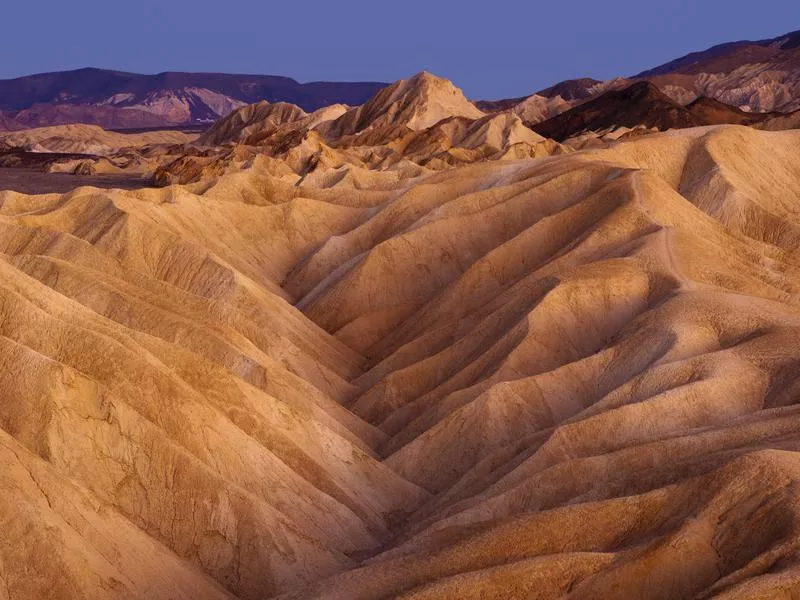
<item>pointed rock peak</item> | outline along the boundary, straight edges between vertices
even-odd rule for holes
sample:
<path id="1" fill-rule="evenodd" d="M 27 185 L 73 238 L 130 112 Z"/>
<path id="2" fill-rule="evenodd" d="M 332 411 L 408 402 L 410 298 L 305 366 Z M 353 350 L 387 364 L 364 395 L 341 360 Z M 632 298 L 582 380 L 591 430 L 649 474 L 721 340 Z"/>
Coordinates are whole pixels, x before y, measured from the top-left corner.
<path id="1" fill-rule="evenodd" d="M 364 105 L 358 109 L 357 117 L 345 133 L 355 133 L 375 126 L 396 125 L 404 125 L 413 130 L 425 129 L 446 118 L 453 117 L 463 117 L 471 119 L 481 118 L 485 115 L 464 96 L 463 92 L 448 80 L 423 71 L 410 78 L 398 81 L 378 93 Z"/>
<path id="2" fill-rule="evenodd" d="M 460 92 L 462 92 L 448 79 L 437 76 L 427 71 L 422 71 L 405 80 L 400 81 L 405 81 L 411 86 L 431 86 L 443 88 L 451 88 Z"/>
<path id="3" fill-rule="evenodd" d="M 469 102 L 464 95 L 462 90 L 456 86 L 449 80 L 445 78 L 439 77 L 426 71 L 422 71 L 407 79 L 398 81 L 390 87 L 396 86 L 395 90 L 401 90 L 406 93 L 435 93 L 448 94 L 457 96 L 467 103 Z"/>
<path id="4" fill-rule="evenodd" d="M 441 78 L 429 72 L 430 71 L 422 70 L 408 79 L 411 81 L 450 81 L 443 78 Z"/>

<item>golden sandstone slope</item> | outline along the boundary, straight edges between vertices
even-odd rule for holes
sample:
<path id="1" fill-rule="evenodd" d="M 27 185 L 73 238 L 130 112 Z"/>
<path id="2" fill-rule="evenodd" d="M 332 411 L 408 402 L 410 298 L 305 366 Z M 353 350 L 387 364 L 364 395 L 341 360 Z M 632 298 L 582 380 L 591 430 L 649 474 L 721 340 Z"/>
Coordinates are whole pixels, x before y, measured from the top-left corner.
<path id="1" fill-rule="evenodd" d="M 254 159 L 248 168 L 190 185 L 132 191 L 80 188 L 66 195 L 30 196 L 0 191 L 0 480 L 0 599 L 57 598 L 459 598 L 787 598 L 800 591 L 800 414 L 794 401 L 800 390 L 800 208 L 800 131 L 767 132 L 720 125 L 633 138 L 602 149 L 531 159 L 482 161 L 440 170 L 399 164 L 385 173 L 340 166 L 322 151 L 311 177 L 292 168 L 300 153 Z"/>
<path id="2" fill-rule="evenodd" d="M 185 154 L 162 165 L 154 175 L 158 184 L 195 183 L 227 173 L 251 168 L 258 161 L 271 162 L 271 172 L 287 181 L 310 183 L 327 187 L 341 183 L 363 187 L 395 185 L 401 180 L 424 173 L 487 160 L 546 156 L 567 151 L 564 147 L 535 133 L 513 112 L 486 115 L 476 108 L 450 81 L 422 72 L 406 80 L 401 80 L 382 90 L 362 106 L 349 109 L 341 104 L 326 107 L 309 114 L 290 104 L 263 102 L 241 108 L 219 122 L 185 149 Z"/>

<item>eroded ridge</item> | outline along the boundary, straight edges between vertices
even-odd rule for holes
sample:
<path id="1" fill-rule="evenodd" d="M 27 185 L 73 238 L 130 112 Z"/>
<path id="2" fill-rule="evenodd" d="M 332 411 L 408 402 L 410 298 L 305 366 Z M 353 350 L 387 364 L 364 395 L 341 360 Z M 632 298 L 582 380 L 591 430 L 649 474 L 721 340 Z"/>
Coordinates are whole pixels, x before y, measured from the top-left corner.
<path id="1" fill-rule="evenodd" d="M 258 165 L 201 185 L 129 192 L 81 188 L 67 195 L 34 197 L 0 192 L 0 462 L 2 525 L 9 533 L 0 544 L 0 598 L 432 598 L 785 597 L 798 587 L 798 390 L 800 134 L 721 126 L 650 135 L 610 147 L 538 159 L 490 161 L 387 181 L 318 178 L 293 185 Z M 37 564 L 36 576 L 21 572 L 19 564 Z"/>

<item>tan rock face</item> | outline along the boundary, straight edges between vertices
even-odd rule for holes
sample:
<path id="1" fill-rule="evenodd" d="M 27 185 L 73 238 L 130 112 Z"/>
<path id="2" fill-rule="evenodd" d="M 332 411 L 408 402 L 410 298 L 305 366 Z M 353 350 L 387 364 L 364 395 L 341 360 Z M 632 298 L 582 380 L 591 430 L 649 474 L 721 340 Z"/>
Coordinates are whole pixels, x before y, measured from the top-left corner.
<path id="1" fill-rule="evenodd" d="M 414 131 L 425 129 L 448 117 L 463 117 L 474 119 L 482 117 L 483 113 L 466 99 L 462 91 L 456 87 L 449 81 L 426 72 L 422 72 L 406 80 L 401 80 L 382 90 L 362 106 L 352 109 L 322 129 L 324 135 L 337 137 L 358 133 L 368 129 L 390 125 L 403 125 Z"/>
<path id="2" fill-rule="evenodd" d="M 165 144 L 183 144 L 191 142 L 196 136 L 177 131 L 154 131 L 143 133 L 119 133 L 107 131 L 95 125 L 74 124 L 30 129 L 20 131 L 0 133 L 0 146 L 19 147 L 35 152 L 66 154 L 110 155 L 125 149 L 130 149 L 148 145 Z"/>
<path id="3" fill-rule="evenodd" d="M 343 185 L 374 188 L 392 187 L 411 177 L 460 165 L 490 160 L 541 157 L 566 152 L 568 148 L 532 132 L 515 113 L 484 114 L 465 98 L 462 92 L 448 81 L 423 72 L 407 80 L 401 80 L 379 92 L 364 105 L 353 108 L 335 105 L 307 114 L 297 107 L 286 103 L 261 103 L 244 107 L 222 120 L 201 136 L 179 157 L 161 161 L 155 175 L 158 184 L 193 183 L 234 171 L 250 169 L 259 161 L 286 181 L 320 187 Z"/>
<path id="4" fill-rule="evenodd" d="M 0 191 L 0 529 L 0 598 L 319 598 L 352 599 L 789 597 L 800 585 L 799 418 L 795 400 L 800 386 L 800 131 L 763 132 L 737 125 L 697 128 L 623 139 L 603 149 L 530 158 L 546 141 L 522 126 L 517 114 L 453 115 L 415 130 L 408 122 L 376 124 L 332 142 L 317 125 L 347 117 L 340 109 L 310 116 L 274 104 L 240 110 L 213 134 L 238 140 L 273 131 L 258 143 L 284 148 L 271 154 L 241 143 L 227 148 L 241 168 L 188 185 L 129 191 L 79 188 L 66 195 L 29 196 Z M 384 99 L 394 115 L 405 114 L 400 86 Z M 277 130 L 303 132 L 292 144 L 278 137 Z"/>
<path id="5" fill-rule="evenodd" d="M 693 53 L 630 77 L 618 77 L 604 81 L 585 78 L 565 81 L 527 97 L 478 103 L 490 110 L 512 110 L 530 124 L 541 123 L 611 91 L 620 90 L 638 82 L 649 81 L 679 105 L 689 105 L 698 99 L 715 101 L 752 114 L 773 112 L 788 113 L 800 110 L 800 32 L 796 31 L 772 39 L 731 42 Z M 711 122 L 706 124 L 743 123 L 741 119 Z M 776 124 L 767 129 L 777 129 Z"/>
<path id="6" fill-rule="evenodd" d="M 243 107 L 221 120 L 213 127 L 198 138 L 197 144 L 203 146 L 213 146 L 231 142 L 247 143 L 253 141 L 254 135 L 261 134 L 265 137 L 270 136 L 281 125 L 294 122 L 307 116 L 303 110 L 296 106 L 286 103 L 277 103 L 271 104 L 266 101 Z"/>
<path id="7" fill-rule="evenodd" d="M 512 108 L 512 112 L 518 116 L 525 122 L 532 123 L 538 123 L 556 116 L 570 109 L 573 105 L 558 95 L 552 98 L 541 96 L 534 94 L 521 101 Z"/>

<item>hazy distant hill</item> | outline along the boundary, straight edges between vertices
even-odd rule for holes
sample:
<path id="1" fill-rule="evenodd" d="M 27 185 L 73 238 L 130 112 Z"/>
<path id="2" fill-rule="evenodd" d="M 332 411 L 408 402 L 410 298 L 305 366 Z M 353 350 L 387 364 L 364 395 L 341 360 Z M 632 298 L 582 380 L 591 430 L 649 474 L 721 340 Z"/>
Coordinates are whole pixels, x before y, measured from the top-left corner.
<path id="1" fill-rule="evenodd" d="M 513 110 L 529 123 L 546 120 L 607 92 L 626 88 L 638 81 L 648 80 L 678 104 L 687 105 L 700 98 L 709 98 L 748 112 L 790 112 L 800 109 L 800 30 L 766 40 L 730 42 L 692 53 L 631 77 L 620 77 L 604 81 L 588 78 L 564 81 L 526 97 L 476 103 L 485 111 Z"/>
<path id="2" fill-rule="evenodd" d="M 72 71 L 34 75 L 10 80 L 0 80 L 0 108 L 12 122 L 23 126 L 32 127 L 79 122 L 114 128 L 151 127 L 213 121 L 244 105 L 262 100 L 292 102 L 307 111 L 332 104 L 360 105 L 387 84 L 376 82 L 315 82 L 302 84 L 290 78 L 281 76 L 167 72 L 154 75 L 146 75 L 89 68 Z"/>

